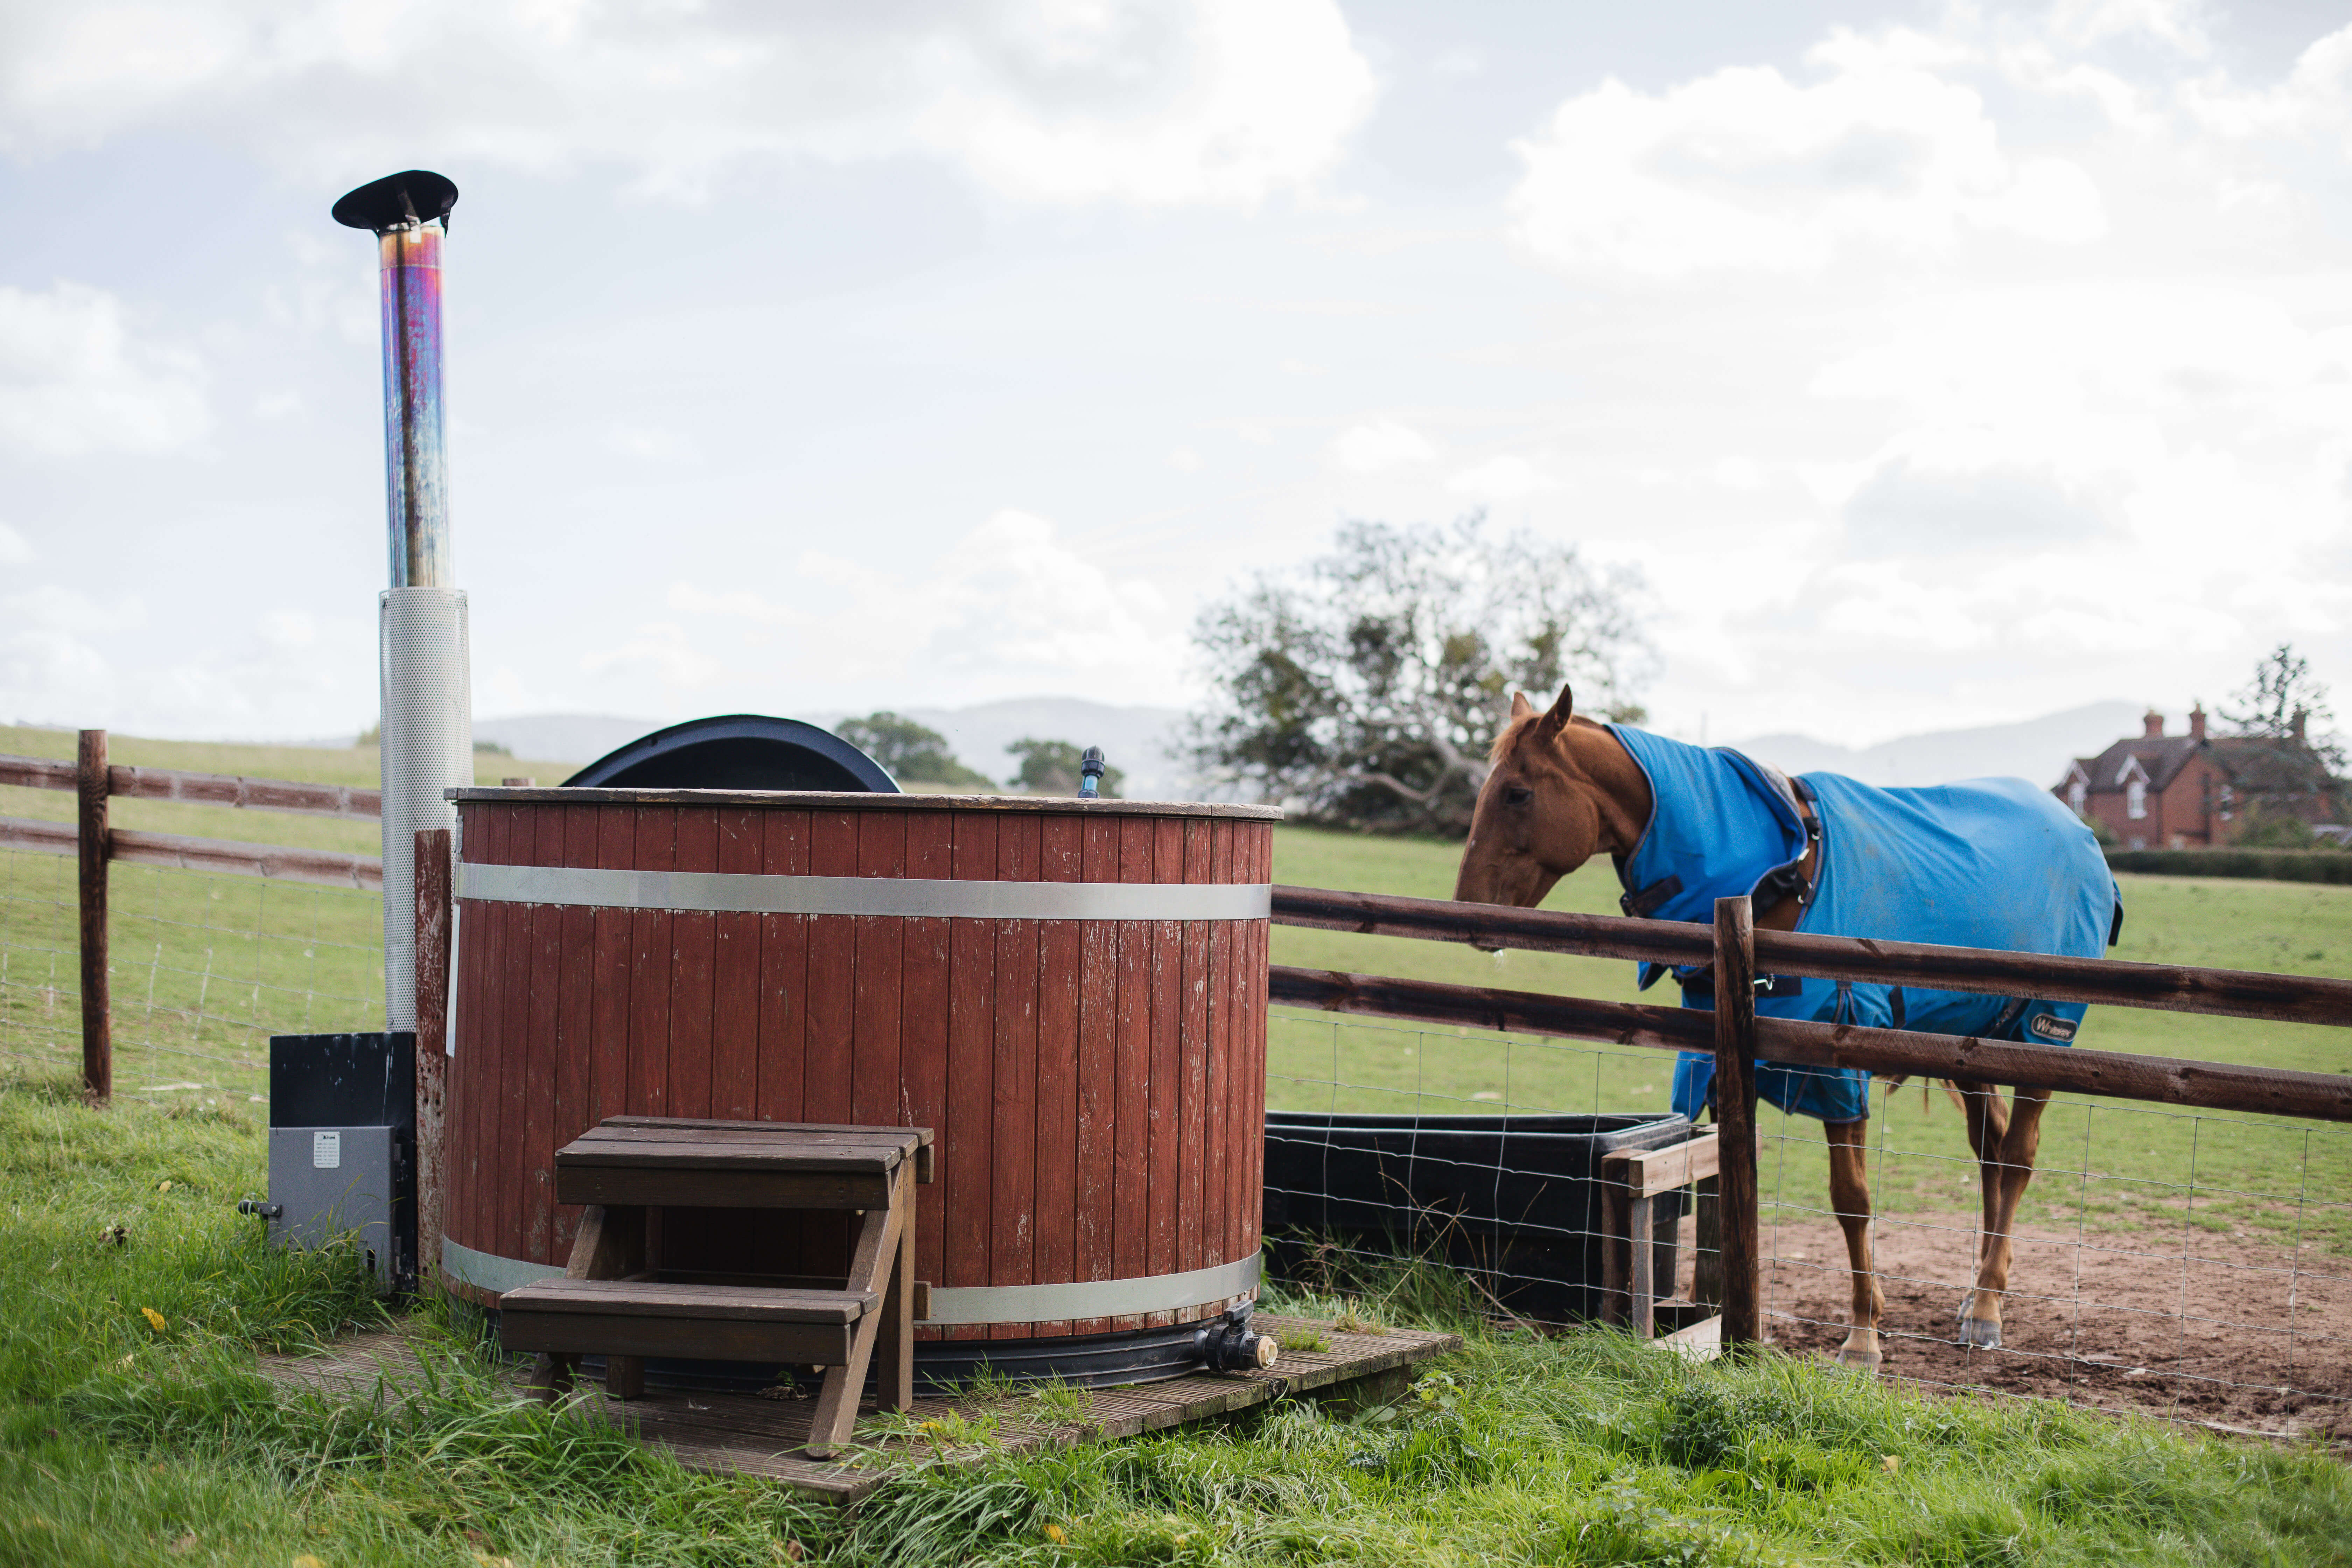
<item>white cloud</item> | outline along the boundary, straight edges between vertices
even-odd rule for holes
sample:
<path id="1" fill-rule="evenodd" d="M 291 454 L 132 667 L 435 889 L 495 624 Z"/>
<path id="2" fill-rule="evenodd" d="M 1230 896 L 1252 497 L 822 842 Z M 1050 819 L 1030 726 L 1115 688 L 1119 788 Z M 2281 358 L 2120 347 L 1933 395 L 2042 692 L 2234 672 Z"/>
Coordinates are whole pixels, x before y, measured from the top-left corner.
<path id="1" fill-rule="evenodd" d="M 1199 471 L 1202 466 L 1202 459 L 1197 451 L 1189 447 L 1180 447 L 1171 452 L 1168 458 L 1169 467 L 1180 472 L 1191 473 Z"/>
<path id="2" fill-rule="evenodd" d="M 1378 474 L 1403 466 L 1426 462 L 1438 456 L 1438 447 L 1419 432 L 1391 419 L 1353 426 L 1330 442 L 1328 451 L 1333 460 L 1347 472 L 1366 475 Z"/>
<path id="3" fill-rule="evenodd" d="M 37 552 L 30 542 L 20 532 L 5 522 L 0 522 L 0 566 L 28 563 L 37 558 Z"/>
<path id="4" fill-rule="evenodd" d="M 609 438 L 612 448 L 626 457 L 649 463 L 674 463 L 692 460 L 698 454 L 694 442 L 680 434 L 658 427 L 617 424 L 610 428 Z"/>
<path id="5" fill-rule="evenodd" d="M 436 0 L 394 7 L 360 0 L 186 0 L 165 8 L 129 0 L 19 11 L 0 52 L 0 145 L 19 153 L 89 144 L 156 127 L 221 134 L 315 174 L 425 162 L 484 162 L 539 172 L 615 167 L 649 190 L 698 196 L 734 162 L 785 156 L 841 162 L 913 153 L 948 158 L 1006 194 L 1039 201 L 1248 204 L 1317 178 L 1370 107 L 1376 85 L 1334 0 L 1058 0 L 1040 5 L 927 0 L 885 6 L 712 7 L 659 0 L 591 5 L 572 0 Z"/>
<path id="6" fill-rule="evenodd" d="M 2300 55 L 2286 79 L 2269 88 L 2246 89 L 2222 79 L 2188 84 L 2182 96 L 2203 125 L 2230 137 L 2330 135 L 2340 138 L 2352 131 L 2352 25 L 2314 41 Z"/>
<path id="7" fill-rule="evenodd" d="M 1135 701 L 1164 700 L 1186 654 L 1181 613 L 1148 579 L 1117 576 L 1058 541 L 1053 524 L 1028 512 L 999 510 L 919 573 L 882 570 L 821 551 L 803 552 L 793 573 L 812 591 L 786 604 L 750 589 L 713 590 L 678 582 L 668 590 L 667 604 L 708 646 L 725 637 L 725 622 L 745 622 L 750 629 L 737 634 L 765 671 L 790 676 L 824 690 L 914 675 L 960 689 L 1019 689 L 1040 683 L 1067 684 L 1073 671 L 1086 671 L 1090 685 L 1118 681 Z"/>
<path id="8" fill-rule="evenodd" d="M 714 686 L 729 673 L 725 663 L 697 647 L 686 628 L 671 621 L 643 623 L 618 645 L 585 655 L 580 659 L 580 668 L 592 675 L 639 672 L 650 674 L 666 690 L 683 693 Z"/>
<path id="9" fill-rule="evenodd" d="M 1980 93 L 1957 78 L 1972 56 L 1954 44 L 1899 31 L 1872 41 L 1841 30 L 1809 54 L 1817 80 L 1793 83 L 1770 66 L 1727 68 L 1653 95 L 1613 80 L 1561 105 L 1545 134 L 1517 144 L 1527 173 L 1511 198 L 1520 241 L 1538 257 L 1561 266 L 1672 278 L 1709 270 L 1813 271 L 1858 248 L 1926 254 L 1947 248 L 1967 230 L 2004 230 L 2054 243 L 2091 240 L 2106 228 L 2099 192 L 2078 164 L 2057 157 L 2008 157 Z"/>
<path id="10" fill-rule="evenodd" d="M 1448 482 L 1449 490 L 1489 500 L 1507 501 L 1558 488 L 1557 481 L 1522 458 L 1513 455 L 1501 455 L 1455 474 Z"/>
<path id="11" fill-rule="evenodd" d="M 210 426 L 202 370 L 191 353 L 141 341 L 133 332 L 121 301 L 105 290 L 63 280 L 38 293 L 0 284 L 0 443 L 42 457 L 71 457 L 98 452 L 155 454 L 186 450 L 200 444 Z"/>

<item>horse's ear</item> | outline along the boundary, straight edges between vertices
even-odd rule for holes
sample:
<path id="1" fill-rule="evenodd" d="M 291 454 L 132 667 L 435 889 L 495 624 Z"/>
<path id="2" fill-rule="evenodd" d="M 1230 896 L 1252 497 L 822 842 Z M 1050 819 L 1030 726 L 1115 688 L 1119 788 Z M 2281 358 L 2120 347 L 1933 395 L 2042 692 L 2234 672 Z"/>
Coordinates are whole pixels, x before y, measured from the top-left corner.
<path id="1" fill-rule="evenodd" d="M 1514 690 L 1510 711 L 1510 720 L 1515 722 L 1533 715 L 1536 710 L 1523 691 Z"/>
<path id="2" fill-rule="evenodd" d="M 1565 684 L 1557 700 L 1542 720 L 1542 727 L 1547 733 L 1556 733 L 1564 729 L 1571 718 L 1573 710 L 1572 689 Z"/>

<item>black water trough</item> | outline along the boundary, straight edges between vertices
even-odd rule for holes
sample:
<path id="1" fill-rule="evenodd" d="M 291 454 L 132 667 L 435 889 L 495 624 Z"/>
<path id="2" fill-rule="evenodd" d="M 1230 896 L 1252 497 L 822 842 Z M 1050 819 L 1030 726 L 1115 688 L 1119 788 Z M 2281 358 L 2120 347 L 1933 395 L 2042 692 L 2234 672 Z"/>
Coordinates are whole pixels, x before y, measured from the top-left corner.
<path id="1" fill-rule="evenodd" d="M 1510 1310 L 1535 1321 L 1597 1320 L 1601 1309 L 1601 1157 L 1612 1151 L 1664 1147 L 1689 1137 L 1693 1124 L 1678 1114 L 1407 1116 L 1272 1111 L 1267 1116 L 1264 1224 L 1276 1273 L 1295 1279 L 1310 1270 L 1317 1244 L 1329 1241 L 1351 1251 L 1429 1257 L 1473 1273 Z M 1674 1279 L 1675 1224 L 1685 1211 L 1685 1192 L 1653 1198 L 1657 1279 Z"/>

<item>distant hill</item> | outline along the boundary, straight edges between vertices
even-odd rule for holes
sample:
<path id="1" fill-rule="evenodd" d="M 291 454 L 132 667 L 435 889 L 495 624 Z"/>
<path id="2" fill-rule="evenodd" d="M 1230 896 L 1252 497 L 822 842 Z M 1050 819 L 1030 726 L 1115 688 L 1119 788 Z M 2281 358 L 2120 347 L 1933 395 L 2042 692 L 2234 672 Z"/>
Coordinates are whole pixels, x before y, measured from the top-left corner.
<path id="1" fill-rule="evenodd" d="M 1734 748 L 1790 773 L 1831 771 L 1878 785 L 1927 785 L 1972 777 L 2014 775 L 2047 787 L 2058 784 L 2073 757 L 2095 754 L 2116 740 L 2139 733 L 2145 703 L 2102 701 L 2016 723 L 1923 732 L 1857 749 L 1790 733 L 1767 734 L 1734 742 Z"/>
<path id="2" fill-rule="evenodd" d="M 1735 742 L 1736 748 L 1791 773 L 1829 770 L 1885 786 L 1930 784 L 1969 777 L 2009 774 L 2053 786 L 2074 756 L 2094 754 L 2118 738 L 2138 733 L 2144 703 L 2102 701 L 2011 724 L 1928 731 L 1855 749 L 1795 733 L 1765 734 Z M 944 734 L 963 763 L 1002 783 L 1018 765 L 1006 749 L 1017 739 L 1033 737 L 1102 746 L 1109 761 L 1128 774 L 1127 794 L 1135 798 L 1182 798 L 1193 794 L 1176 752 L 1185 714 L 1173 708 L 1111 705 L 1072 698 L 1030 697 L 959 708 L 908 706 L 896 710 Z M 540 714 L 475 720 L 476 739 L 503 744 L 518 757 L 566 759 L 583 765 L 670 721 L 609 715 Z M 829 729 L 864 711 L 827 709 L 783 714 Z"/>
<path id="3" fill-rule="evenodd" d="M 959 709 L 909 706 L 896 710 L 947 736 L 955 753 L 967 764 L 1002 783 L 1018 765 L 1006 748 L 1023 738 L 1056 739 L 1103 748 L 1108 761 L 1127 773 L 1126 794 L 1137 799 L 1181 795 L 1183 771 L 1171 753 L 1184 718 L 1181 710 L 1169 708 L 1116 706 L 1071 698 L 1038 697 L 1008 700 Z M 580 714 L 535 714 L 475 720 L 475 739 L 502 744 L 518 756 L 567 759 L 584 764 L 674 721 Z M 819 710 L 780 714 L 830 729 L 870 710 Z"/>

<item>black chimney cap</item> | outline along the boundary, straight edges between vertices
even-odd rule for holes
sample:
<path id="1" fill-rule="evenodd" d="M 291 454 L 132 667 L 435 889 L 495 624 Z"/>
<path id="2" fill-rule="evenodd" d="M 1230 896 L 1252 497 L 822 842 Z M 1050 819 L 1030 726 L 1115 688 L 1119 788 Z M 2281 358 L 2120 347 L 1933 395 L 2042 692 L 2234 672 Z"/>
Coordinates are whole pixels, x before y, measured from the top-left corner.
<path id="1" fill-rule="evenodd" d="M 347 193 L 334 204 L 331 213 L 335 221 L 347 226 L 380 232 L 409 224 L 439 218 L 445 221 L 458 197 L 457 186 L 445 176 L 429 171 L 410 170 L 378 179 Z"/>

